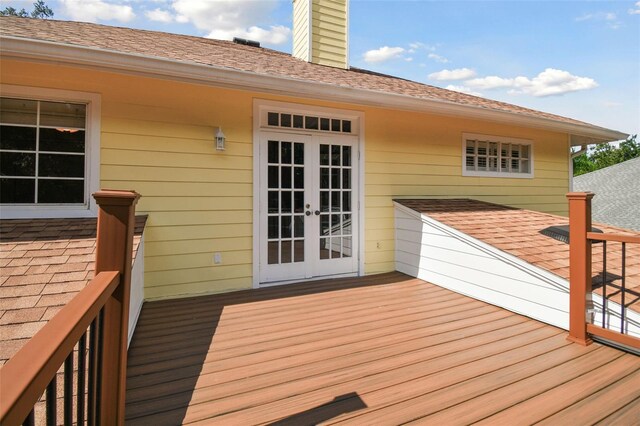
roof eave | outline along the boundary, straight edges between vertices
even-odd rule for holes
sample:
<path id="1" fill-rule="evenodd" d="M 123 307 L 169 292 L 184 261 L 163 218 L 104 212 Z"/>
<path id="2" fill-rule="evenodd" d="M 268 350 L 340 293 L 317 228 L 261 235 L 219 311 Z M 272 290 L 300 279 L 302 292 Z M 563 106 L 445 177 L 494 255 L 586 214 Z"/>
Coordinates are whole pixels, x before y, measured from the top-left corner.
<path id="1" fill-rule="evenodd" d="M 96 69 L 121 72 L 223 87 L 296 97 L 306 97 L 320 100 L 341 102 L 385 108 L 394 108 L 411 111 L 426 112 L 451 116 L 460 116 L 567 133 L 575 136 L 576 145 L 581 145 L 585 139 L 593 143 L 625 139 L 629 135 L 616 131 L 594 126 L 569 123 L 548 118 L 527 115 L 432 99 L 418 98 L 406 95 L 393 94 L 296 79 L 290 77 L 267 75 L 221 67 L 148 56 L 25 38 L 8 36 L 1 36 L 2 49 L 0 54 L 7 59 L 17 59 L 86 67 Z"/>

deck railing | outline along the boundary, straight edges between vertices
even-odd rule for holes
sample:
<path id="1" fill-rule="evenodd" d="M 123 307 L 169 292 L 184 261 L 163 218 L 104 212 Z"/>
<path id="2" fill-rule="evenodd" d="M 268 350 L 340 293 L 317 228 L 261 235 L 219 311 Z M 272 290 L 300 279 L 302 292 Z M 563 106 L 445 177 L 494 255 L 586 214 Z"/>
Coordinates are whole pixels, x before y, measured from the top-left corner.
<path id="1" fill-rule="evenodd" d="M 101 191 L 93 195 L 99 206 L 97 229 L 96 274 L 94 279 L 56 315 L 0 369 L 0 424 L 7 426 L 38 423 L 55 424 L 124 425 L 124 408 L 129 298 L 135 217 L 134 212 L 139 195 L 130 191 Z M 44 393 L 44 404 L 38 404 Z M 59 377 L 64 383 L 58 387 Z M 59 391 L 64 395 L 60 399 L 57 395 Z"/>
<path id="2" fill-rule="evenodd" d="M 592 342 L 591 336 L 595 336 L 613 343 L 636 350 L 640 350 L 640 339 L 627 334 L 625 317 L 626 313 L 626 268 L 627 244 L 640 244 L 640 237 L 631 235 L 608 233 L 597 233 L 591 232 L 591 200 L 595 194 L 587 192 L 566 194 L 569 202 L 570 240 L 570 327 L 568 339 L 586 346 Z M 607 247 L 620 242 L 622 248 L 620 283 L 620 323 L 619 327 L 607 320 L 608 313 L 607 284 Z M 603 248 L 602 293 L 602 327 L 594 324 L 594 312 L 592 297 L 592 242 L 602 242 Z"/>

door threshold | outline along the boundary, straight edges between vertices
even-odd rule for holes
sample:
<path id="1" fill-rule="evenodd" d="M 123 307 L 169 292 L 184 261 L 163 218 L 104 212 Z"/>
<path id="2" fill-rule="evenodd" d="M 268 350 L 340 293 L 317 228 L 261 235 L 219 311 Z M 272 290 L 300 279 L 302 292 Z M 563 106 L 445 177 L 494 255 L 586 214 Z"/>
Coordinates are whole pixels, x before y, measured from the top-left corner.
<path id="1" fill-rule="evenodd" d="M 258 288 L 265 288 L 298 283 L 304 283 L 323 280 L 341 278 L 356 277 L 360 275 L 357 273 L 345 273 L 343 274 L 327 275 L 314 277 L 310 278 L 303 278 L 291 280 L 286 280 L 270 282 L 259 283 Z"/>

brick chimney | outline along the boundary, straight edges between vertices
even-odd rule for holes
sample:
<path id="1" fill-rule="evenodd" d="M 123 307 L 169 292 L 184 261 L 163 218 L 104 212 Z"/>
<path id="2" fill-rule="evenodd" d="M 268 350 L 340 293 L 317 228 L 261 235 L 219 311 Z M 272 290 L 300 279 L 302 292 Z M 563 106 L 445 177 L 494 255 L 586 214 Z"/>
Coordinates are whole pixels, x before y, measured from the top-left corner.
<path id="1" fill-rule="evenodd" d="M 293 0 L 293 57 L 313 63 L 347 69 L 348 65 L 348 0 Z"/>

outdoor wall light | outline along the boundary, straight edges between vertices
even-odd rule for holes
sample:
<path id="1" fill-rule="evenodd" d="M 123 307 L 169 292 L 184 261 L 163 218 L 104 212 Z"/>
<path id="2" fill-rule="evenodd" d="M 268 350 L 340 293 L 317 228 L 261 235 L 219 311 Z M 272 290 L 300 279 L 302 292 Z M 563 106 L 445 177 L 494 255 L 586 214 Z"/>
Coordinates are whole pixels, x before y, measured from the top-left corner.
<path id="1" fill-rule="evenodd" d="M 225 142 L 226 138 L 220 126 L 215 134 L 216 150 L 220 151 L 224 151 L 225 149 Z"/>

